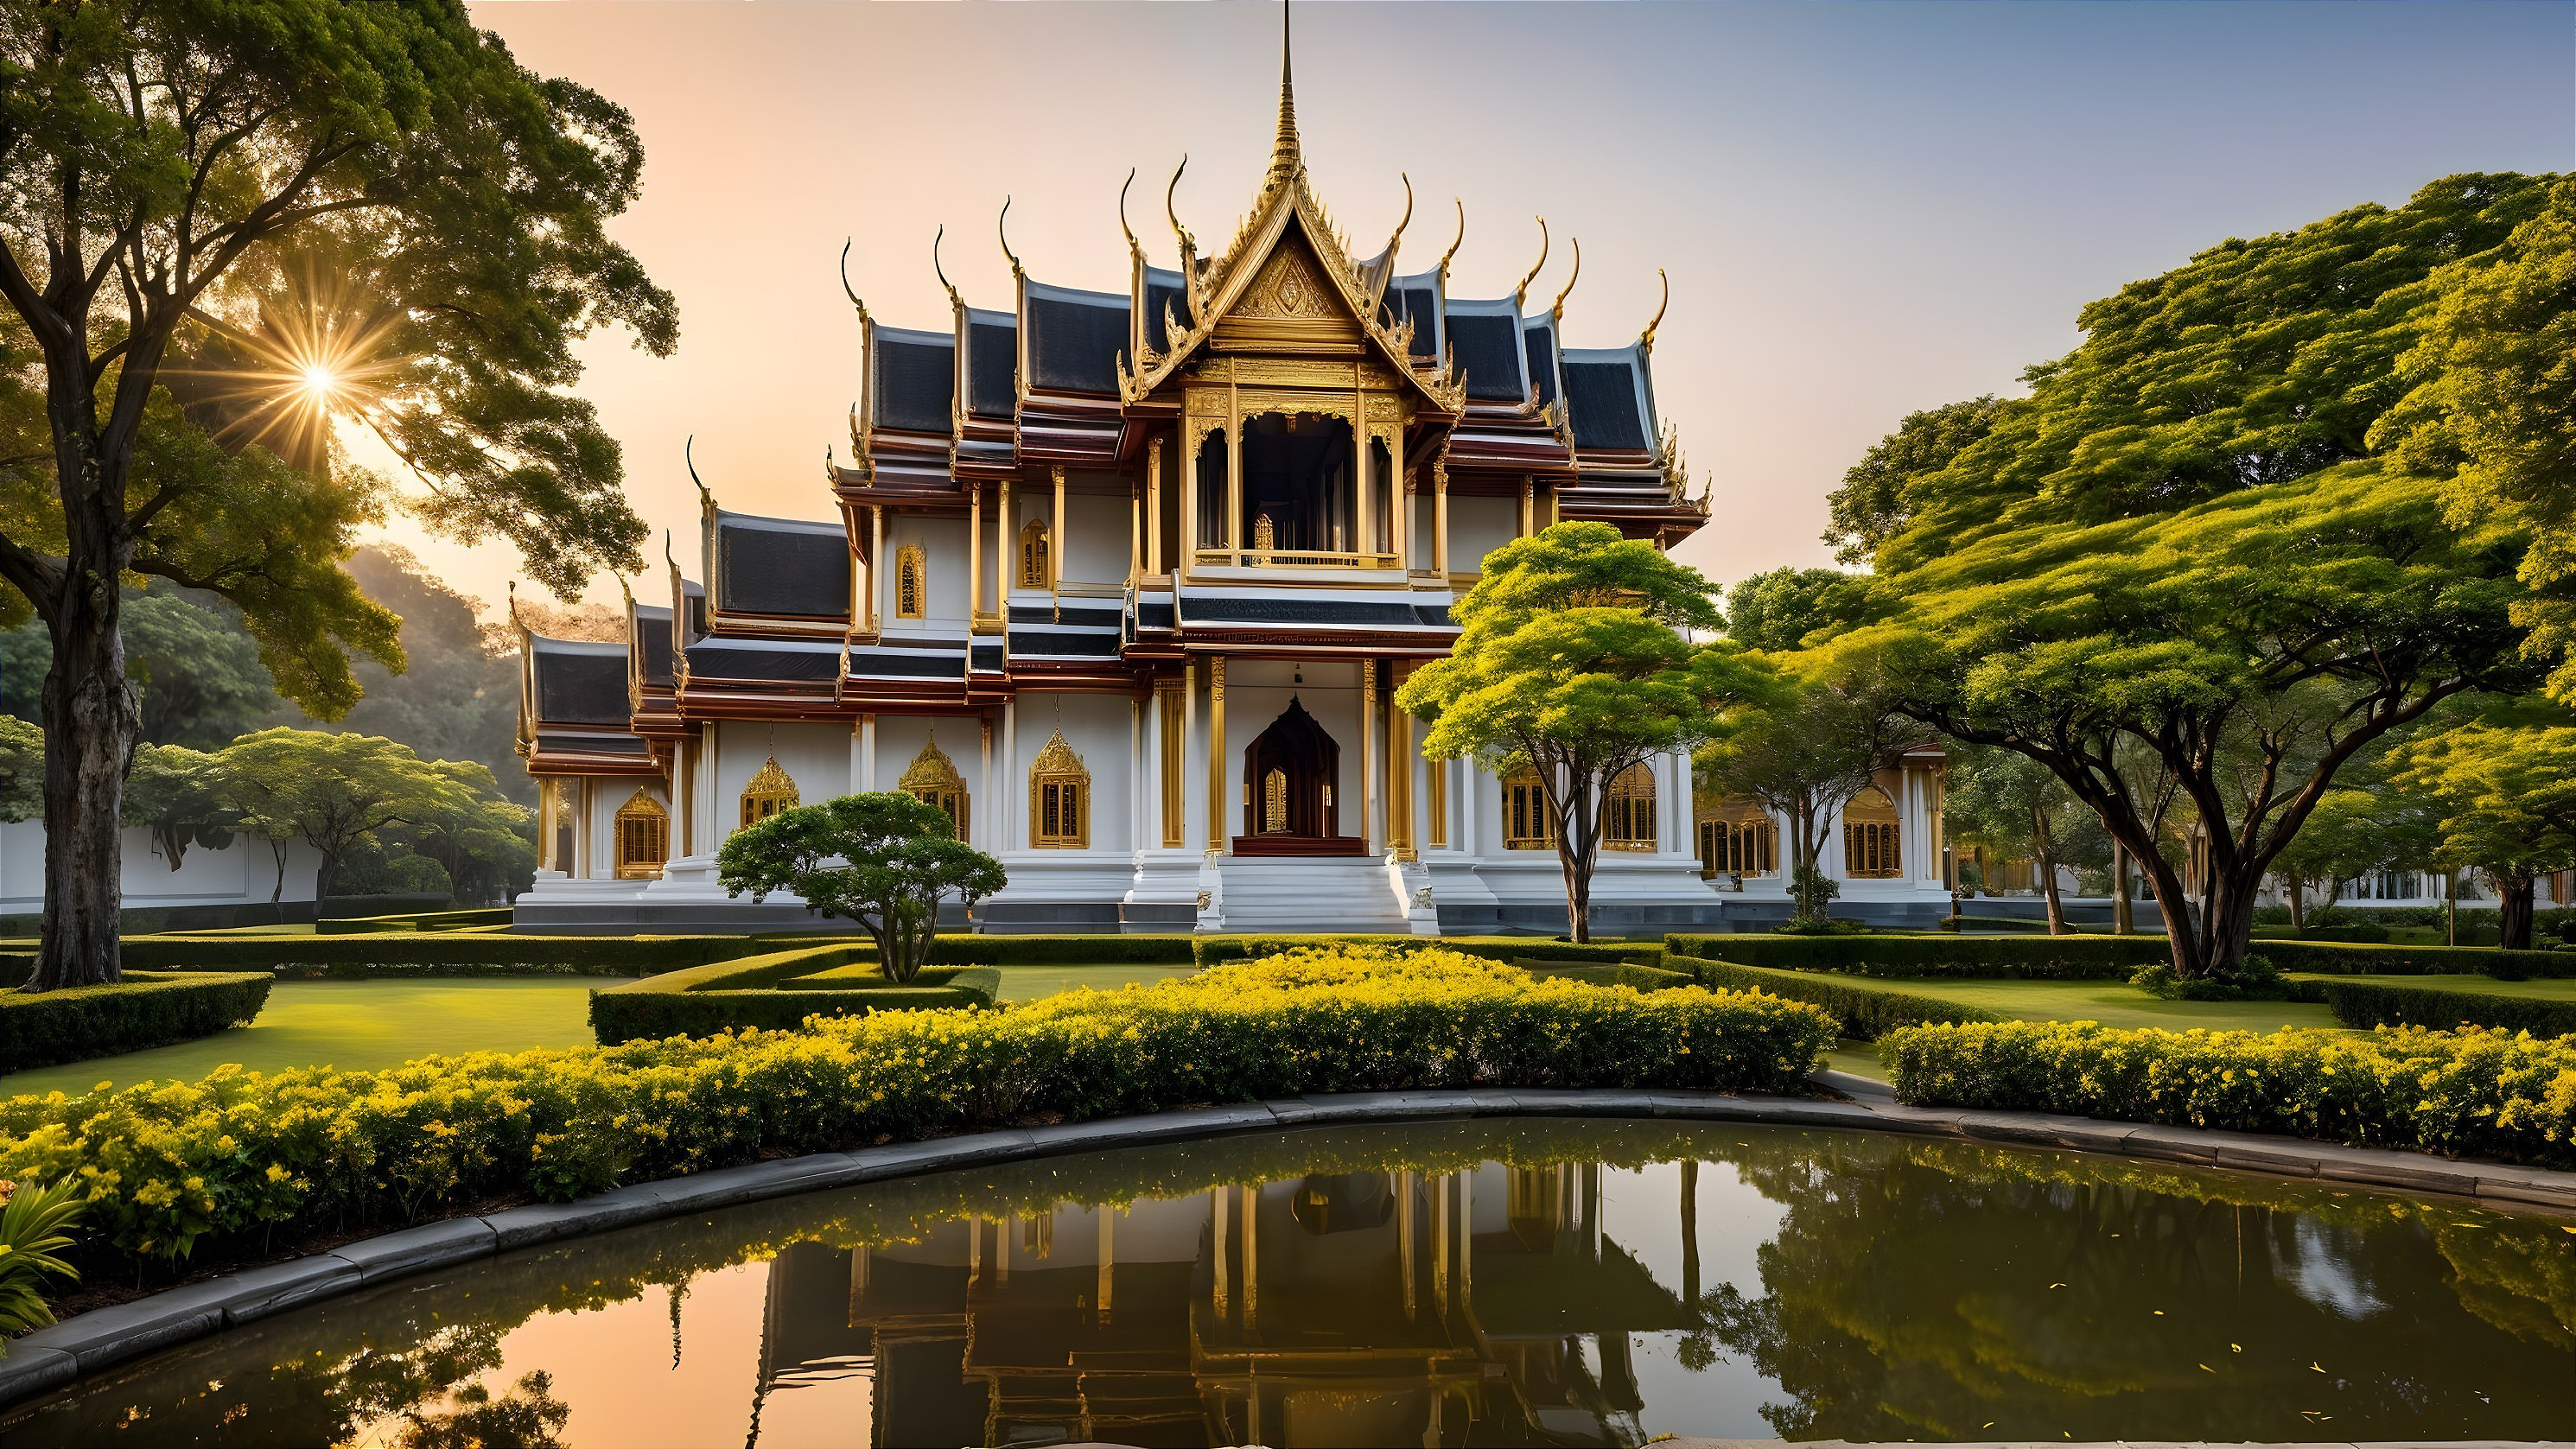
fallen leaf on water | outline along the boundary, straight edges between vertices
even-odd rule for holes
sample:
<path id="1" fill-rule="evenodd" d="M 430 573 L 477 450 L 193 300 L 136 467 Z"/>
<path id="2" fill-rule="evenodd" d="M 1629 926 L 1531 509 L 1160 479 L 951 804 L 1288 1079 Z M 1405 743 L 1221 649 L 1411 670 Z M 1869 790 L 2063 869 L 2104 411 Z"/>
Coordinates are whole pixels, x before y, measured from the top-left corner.
<path id="1" fill-rule="evenodd" d="M 2216 1372 L 2208 1365 L 2205 1363 L 2198 1365 L 2204 1372 Z"/>

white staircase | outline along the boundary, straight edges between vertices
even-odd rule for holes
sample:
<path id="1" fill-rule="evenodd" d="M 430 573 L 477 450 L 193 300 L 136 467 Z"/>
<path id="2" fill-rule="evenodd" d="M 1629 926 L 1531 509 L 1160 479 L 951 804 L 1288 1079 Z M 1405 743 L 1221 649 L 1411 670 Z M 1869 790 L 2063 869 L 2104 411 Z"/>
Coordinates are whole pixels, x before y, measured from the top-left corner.
<path id="1" fill-rule="evenodd" d="M 1391 885 L 1385 860 L 1375 857 L 1228 857 L 1221 859 L 1223 928 L 1227 933 L 1270 932 L 1405 933 L 1409 930 L 1407 907 Z"/>

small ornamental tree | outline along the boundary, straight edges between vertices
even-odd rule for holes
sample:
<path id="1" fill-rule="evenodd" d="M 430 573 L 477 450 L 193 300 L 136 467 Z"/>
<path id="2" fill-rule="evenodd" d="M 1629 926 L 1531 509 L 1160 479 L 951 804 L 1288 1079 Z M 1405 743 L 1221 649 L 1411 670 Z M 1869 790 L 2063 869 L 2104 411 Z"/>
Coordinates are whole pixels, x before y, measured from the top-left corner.
<path id="1" fill-rule="evenodd" d="M 144 745 L 137 748 L 126 778 L 122 806 L 124 824 L 150 827 L 155 849 L 173 872 L 181 868 L 186 850 L 195 845 L 217 850 L 231 843 L 239 826 L 240 812 L 225 799 L 221 759 L 180 745 Z"/>
<path id="2" fill-rule="evenodd" d="M 845 795 L 818 804 L 792 808 L 735 832 L 718 851 L 719 879 L 730 896 L 750 892 L 757 901 L 774 891 L 793 892 L 813 911 L 858 922 L 876 941 L 885 975 L 897 984 L 912 981 L 924 964 L 936 932 L 939 903 L 952 892 L 971 904 L 1005 885 L 1005 868 L 993 857 L 955 838 L 948 816 L 934 806 L 901 791 Z"/>
<path id="3" fill-rule="evenodd" d="M 1462 631 L 1451 655 L 1417 670 L 1397 694 L 1399 707 L 1432 723 L 1422 750 L 1432 760 L 1471 756 L 1496 775 L 1531 770 L 1540 783 L 1565 879 L 1571 940 L 1589 941 L 1589 897 L 1609 787 L 1622 773 L 1659 753 L 1690 749 L 1718 733 L 1726 711 L 1767 689 L 1767 674 L 1733 643 L 1693 643 L 1682 630 L 1717 630 L 1723 622 L 1707 579 L 1643 541 L 1627 540 L 1608 523 L 1562 523 L 1489 553 L 1482 576 L 1455 612 Z"/>
<path id="4" fill-rule="evenodd" d="M 1808 668 L 1784 675 L 1738 715 L 1730 731 L 1705 743 L 1694 762 L 1703 782 L 1717 794 L 1746 797 L 1787 821 L 1793 927 L 1821 927 L 1839 887 L 1820 866 L 1831 818 L 1909 747 L 1930 739 L 1931 732 L 1895 712 L 1875 667 L 1862 660 L 1839 660 L 1833 668 Z M 1811 667 L 1820 661 L 1792 654 L 1782 661 Z"/>

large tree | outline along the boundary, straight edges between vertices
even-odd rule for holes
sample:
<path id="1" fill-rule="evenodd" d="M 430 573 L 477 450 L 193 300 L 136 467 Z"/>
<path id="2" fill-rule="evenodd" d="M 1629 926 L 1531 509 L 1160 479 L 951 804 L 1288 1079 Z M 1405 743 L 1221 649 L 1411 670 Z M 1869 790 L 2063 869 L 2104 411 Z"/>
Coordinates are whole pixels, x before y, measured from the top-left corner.
<path id="1" fill-rule="evenodd" d="M 1590 893 L 1612 782 L 1657 754 L 1689 749 L 1720 732 L 1726 711 L 1767 691 L 1766 674 L 1732 642 L 1694 643 L 1684 630 L 1716 631 L 1724 624 L 1710 585 L 1698 572 L 1603 522 L 1561 523 L 1489 553 L 1479 580 L 1455 611 L 1461 633 L 1451 654 L 1416 671 L 1397 694 L 1399 707 L 1430 722 L 1422 753 L 1435 760 L 1472 756 L 1496 775 L 1529 769 L 1539 780 L 1566 883 L 1571 939 L 1588 941 Z"/>
<path id="2" fill-rule="evenodd" d="M 2371 427 L 2406 389 L 2395 362 L 2421 336 L 2443 265 L 2494 255 L 2515 226 L 2544 204 L 2548 179 L 2465 175 L 2430 184 L 2401 209 L 2361 206 L 2292 233 L 2223 244 L 2083 310 L 2085 341 L 2063 359 L 2030 370 L 2031 398 L 2001 410 L 1989 435 L 1907 490 L 1911 520 L 1877 551 L 1871 601 L 1879 621 L 1842 639 L 1905 661 L 1905 711 L 1957 738 L 2016 751 L 2049 767 L 2153 879 L 2180 975 L 2230 974 L 2244 958 L 2260 881 L 2350 760 L 2446 698 L 2476 689 L 2527 689 L 2533 671 L 2508 612 L 2518 596 L 2516 537 L 2463 531 L 2445 514 L 2444 480 L 2394 466 L 2370 446 Z M 2148 822 L 2162 776 L 2194 816 L 2201 867 L 2190 890 Z"/>
<path id="3" fill-rule="evenodd" d="M 1822 539 L 1836 546 L 1838 559 L 1845 564 L 1861 564 L 1911 523 L 1914 506 L 1908 495 L 1916 482 L 1942 472 L 1966 449 L 1985 438 L 1993 429 L 1999 409 L 2010 405 L 1988 395 L 1906 415 L 1895 430 L 1869 449 L 1829 497 L 1829 525 Z"/>
<path id="4" fill-rule="evenodd" d="M 221 797 L 240 814 L 241 828 L 279 845 L 299 839 L 317 850 L 316 900 L 330 896 L 340 863 L 353 851 L 375 842 L 380 831 L 437 822 L 465 806 L 459 782 L 436 762 L 424 761 L 408 747 L 379 737 L 277 728 L 242 737 L 218 755 Z"/>
<path id="5" fill-rule="evenodd" d="M 1726 636 L 1748 649 L 1764 651 L 1794 651 L 1811 634 L 1843 622 L 1858 604 L 1866 581 L 1862 577 L 1833 569 L 1783 566 L 1739 580 L 1725 595 Z"/>
<path id="6" fill-rule="evenodd" d="M 126 667 L 137 703 L 137 740 L 144 743 L 212 750 L 244 732 L 281 704 L 255 644 L 230 606 L 215 598 L 167 587 L 130 594 L 122 604 L 120 624 Z M 52 665 L 52 644 L 45 627 L 33 621 L 0 634 L 0 708 L 31 722 L 41 721 L 42 681 Z"/>
<path id="7" fill-rule="evenodd" d="M 2398 460 L 2432 476 L 2452 477 L 2451 501 L 2462 518 L 2526 529 L 2532 540 L 2520 567 L 2531 594 L 2517 604 L 2517 616 L 2534 627 L 2534 651 L 2559 663 L 2548 687 L 2563 702 L 2576 703 L 2576 560 L 2576 177 L 2554 186 L 2546 210 L 2517 225 L 2496 258 L 2479 255 L 2454 262 L 2435 275 L 2442 296 L 2414 349 L 2399 360 L 2399 374 L 2417 385 L 2375 428 L 2374 442 L 2393 446 Z"/>
<path id="8" fill-rule="evenodd" d="M 638 567 L 642 529 L 619 491 L 619 454 L 587 404 L 564 390 L 579 374 L 572 343 L 596 324 L 625 323 L 656 353 L 675 345 L 674 306 L 603 228 L 636 195 L 642 159 L 629 116 L 582 86 L 529 73 L 454 0 L 0 0 L 0 472 L 0 609 L 34 609 L 54 645 L 41 703 L 47 744 L 45 930 L 33 990 L 117 978 L 119 793 L 137 722 L 126 680 L 119 581 L 140 573 L 214 591 L 240 606 L 280 691 L 323 718 L 355 700 L 349 651 L 398 662 L 393 617 L 364 599 L 342 568 L 357 526 L 400 504 L 451 537 L 512 539 L 538 579 L 568 594 L 597 566 Z M 398 496 L 387 479 L 331 464 L 328 415 L 361 416 L 421 485 Z"/>

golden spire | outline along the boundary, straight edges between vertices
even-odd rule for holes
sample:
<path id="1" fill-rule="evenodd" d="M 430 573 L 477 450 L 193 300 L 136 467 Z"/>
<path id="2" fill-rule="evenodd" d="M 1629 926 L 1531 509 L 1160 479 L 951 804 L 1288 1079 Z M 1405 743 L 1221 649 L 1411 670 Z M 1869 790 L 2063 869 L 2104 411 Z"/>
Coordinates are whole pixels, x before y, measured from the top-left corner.
<path id="1" fill-rule="evenodd" d="M 1282 27 L 1282 73 L 1277 128 L 1269 170 L 1265 180 L 1265 190 L 1284 185 L 1302 169 L 1302 152 L 1296 124 L 1291 63 L 1291 30 L 1288 4 L 1283 0 Z"/>
<path id="2" fill-rule="evenodd" d="M 1579 237 L 1572 240 L 1574 259 L 1573 271 L 1564 288 L 1557 297 L 1552 308 L 1551 315 L 1554 320 L 1561 323 L 1565 312 L 1566 303 L 1580 275 L 1580 254 Z"/>
<path id="3" fill-rule="evenodd" d="M 1641 332 L 1637 345 L 1644 351 L 1651 352 L 1655 336 L 1669 304 L 1669 281 L 1664 269 L 1658 268 L 1658 274 L 1662 292 L 1657 312 Z"/>
<path id="4" fill-rule="evenodd" d="M 1514 295 L 1514 302 L 1516 311 L 1523 303 L 1529 286 L 1543 268 L 1550 250 L 1548 230 L 1543 215 L 1536 218 L 1542 234 L 1542 247 L 1537 261 L 1516 287 Z"/>

